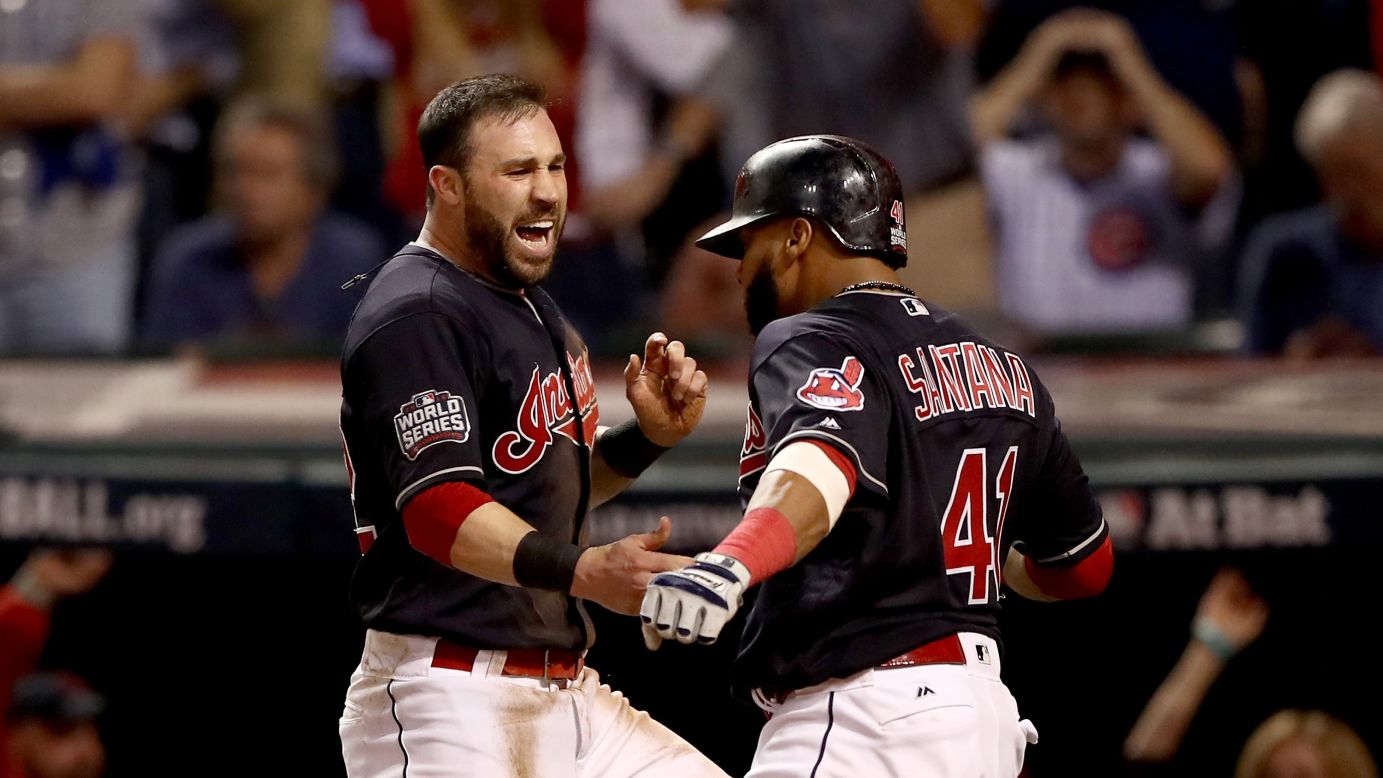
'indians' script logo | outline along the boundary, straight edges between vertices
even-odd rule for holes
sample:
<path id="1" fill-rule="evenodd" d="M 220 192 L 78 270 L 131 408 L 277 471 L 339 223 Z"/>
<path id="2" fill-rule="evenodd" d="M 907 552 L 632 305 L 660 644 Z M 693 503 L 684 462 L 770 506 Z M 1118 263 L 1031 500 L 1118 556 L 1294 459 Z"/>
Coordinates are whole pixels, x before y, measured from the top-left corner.
<path id="1" fill-rule="evenodd" d="M 414 461 L 425 448 L 444 442 L 464 442 L 469 438 L 470 427 L 464 401 L 461 397 L 452 396 L 448 391 L 428 390 L 416 394 L 400 407 L 400 411 L 394 418 L 396 434 L 401 450 L 410 461 Z"/>
<path id="2" fill-rule="evenodd" d="M 744 440 L 742 447 L 740 462 L 740 480 L 762 469 L 767 465 L 766 436 L 762 423 L 751 402 L 748 409 Z"/>
<path id="3" fill-rule="evenodd" d="M 861 411 L 864 407 L 864 395 L 858 388 L 864 373 L 864 368 L 855 356 L 847 356 L 839 369 L 831 368 L 818 368 L 813 370 L 807 381 L 796 393 L 798 399 L 811 406 L 832 411 Z"/>
<path id="4" fill-rule="evenodd" d="M 579 445 L 589 446 L 594 438 L 599 417 L 594 380 L 591 372 L 588 355 L 584 353 L 579 359 L 566 354 L 579 412 L 574 411 L 564 378 L 558 370 L 542 375 L 539 365 L 535 365 L 525 396 L 520 405 L 516 429 L 503 433 L 496 439 L 492 452 L 493 462 L 503 471 L 513 474 L 523 473 L 538 463 L 554 440 L 554 435 L 559 435 Z"/>

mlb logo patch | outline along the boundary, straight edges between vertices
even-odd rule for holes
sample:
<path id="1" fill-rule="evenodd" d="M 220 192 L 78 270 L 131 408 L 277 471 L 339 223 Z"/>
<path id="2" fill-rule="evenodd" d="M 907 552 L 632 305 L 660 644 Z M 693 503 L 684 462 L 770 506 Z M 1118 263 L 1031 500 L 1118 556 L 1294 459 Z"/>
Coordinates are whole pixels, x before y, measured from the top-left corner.
<path id="1" fill-rule="evenodd" d="M 410 400 L 402 405 L 394 420 L 398 441 L 402 452 L 412 462 L 423 450 L 433 445 L 448 442 L 464 442 L 469 438 L 470 426 L 463 399 L 446 391 L 428 390 L 414 395 Z"/>
<path id="2" fill-rule="evenodd" d="M 818 368 L 812 371 L 806 382 L 797 390 L 796 397 L 801 401 L 813 407 L 833 411 L 859 411 L 864 409 L 864 395 L 858 388 L 864 373 L 864 367 L 855 356 L 847 356 L 839 369 L 835 368 Z"/>
<path id="3" fill-rule="evenodd" d="M 900 302 L 909 316 L 925 316 L 929 315 L 928 309 L 916 298 L 903 298 Z"/>

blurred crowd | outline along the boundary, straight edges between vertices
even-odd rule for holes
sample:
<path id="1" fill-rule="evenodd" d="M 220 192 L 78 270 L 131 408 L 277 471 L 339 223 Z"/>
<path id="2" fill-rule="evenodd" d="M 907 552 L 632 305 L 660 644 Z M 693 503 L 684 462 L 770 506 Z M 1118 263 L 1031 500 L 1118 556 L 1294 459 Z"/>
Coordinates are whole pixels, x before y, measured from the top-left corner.
<path id="1" fill-rule="evenodd" d="M 724 217 L 741 162 L 758 147 L 793 134 L 836 133 L 865 140 L 894 162 L 908 191 L 909 264 L 903 276 L 924 298 L 982 320 L 1025 349 L 1149 347 L 1149 334 L 1176 348 L 1196 348 L 1204 331 L 1222 351 L 1301 358 L 1378 356 L 1383 344 L 1383 6 L 1357 0 L 729 0 L 0 0 L 0 355 L 335 355 L 364 283 L 350 284 L 419 233 L 427 182 L 414 132 L 423 107 L 444 84 L 483 72 L 515 72 L 544 83 L 568 154 L 569 216 L 550 288 L 598 354 L 620 353 L 633 336 L 663 327 L 711 358 L 742 355 L 749 341 L 732 263 L 694 248 L 689 240 Z M 106 769 L 96 722 L 105 701 L 74 675 L 37 671 L 54 603 L 96 587 L 111 563 L 102 552 L 36 552 L 0 592 L 0 775 L 94 777 Z M 1172 761 L 1205 696 L 1227 663 L 1262 634 L 1269 608 L 1241 575 L 1226 570 L 1206 590 L 1185 652 L 1134 726 L 1123 749 L 1130 766 Z M 1371 757 L 1355 732 L 1323 712 L 1286 710 L 1266 721 L 1245 745 L 1238 775 L 1377 776 Z"/>
<path id="2" fill-rule="evenodd" d="M 862 138 L 893 160 L 909 190 L 910 282 L 932 301 L 1010 328 L 1013 338 L 1036 348 L 1074 337 L 1193 332 L 1198 322 L 1235 322 L 1223 347 L 1304 357 L 1374 354 L 1383 348 L 1383 98 L 1374 51 L 1383 41 L 1368 1 L 1129 0 L 1082 8 L 1064 0 L 146 0 L 8 0 L 0 5 L 0 355 L 157 353 L 187 348 L 331 353 L 362 290 L 339 288 L 417 234 L 426 180 L 413 132 L 422 107 L 441 86 L 469 75 L 510 70 L 543 82 L 569 153 L 570 218 L 551 289 L 599 351 L 638 325 L 670 327 L 713 354 L 742 351 L 747 340 L 730 266 L 689 246 L 688 238 L 727 205 L 738 166 L 752 151 L 782 136 L 826 132 Z"/>
<path id="3" fill-rule="evenodd" d="M 105 699 L 90 688 L 82 678 L 68 671 L 37 670 L 51 629 L 51 609 L 61 599 L 87 592 L 99 583 L 112 566 L 112 553 L 101 550 L 39 550 L 33 551 L 10 580 L 0 586 L 0 709 L 6 712 L 0 720 L 0 778 L 100 778 L 105 772 L 105 749 L 95 722 L 105 708 Z"/>
<path id="4" fill-rule="evenodd" d="M 1199 719 L 1201 727 L 1212 729 L 1201 715 L 1203 704 L 1215 684 L 1232 660 L 1262 636 L 1270 616 L 1270 606 L 1239 570 L 1227 566 L 1218 571 L 1207 586 L 1196 609 L 1188 641 L 1181 657 L 1141 712 L 1122 746 L 1129 776 L 1171 774 L 1170 770 L 1157 771 L 1162 766 L 1180 767 L 1173 760 L 1178 757 L 1188 733 Z M 1234 771 L 1235 778 L 1378 778 L 1377 762 L 1359 734 L 1344 721 L 1323 710 L 1286 708 L 1276 711 L 1254 729 L 1243 744 Z M 1180 763 L 1196 765 L 1194 757 Z"/>

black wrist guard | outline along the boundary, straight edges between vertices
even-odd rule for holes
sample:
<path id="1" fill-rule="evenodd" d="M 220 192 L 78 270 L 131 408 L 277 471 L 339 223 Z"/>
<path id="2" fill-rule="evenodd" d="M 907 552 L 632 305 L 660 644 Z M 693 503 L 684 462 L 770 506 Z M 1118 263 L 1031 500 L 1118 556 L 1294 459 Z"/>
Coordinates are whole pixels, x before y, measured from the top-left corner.
<path id="1" fill-rule="evenodd" d="M 606 430 L 598 439 L 598 450 L 605 463 L 614 473 L 627 478 L 636 478 L 664 453 L 669 449 L 653 443 L 642 432 L 636 420 L 632 419 Z"/>
<path id="2" fill-rule="evenodd" d="M 513 571 L 515 579 L 522 587 L 569 593 L 573 582 L 577 562 L 583 550 L 576 545 L 551 539 L 534 530 L 523 537 L 516 548 L 513 561 Z"/>

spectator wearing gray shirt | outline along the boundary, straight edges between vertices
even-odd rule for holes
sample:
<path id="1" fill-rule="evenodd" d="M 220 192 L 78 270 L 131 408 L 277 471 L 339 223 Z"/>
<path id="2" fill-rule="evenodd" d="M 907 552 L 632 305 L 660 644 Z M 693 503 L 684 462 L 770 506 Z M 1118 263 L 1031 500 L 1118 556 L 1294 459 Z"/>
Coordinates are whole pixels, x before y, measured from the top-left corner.
<path id="1" fill-rule="evenodd" d="M 906 191 L 917 192 L 956 180 L 970 171 L 972 153 L 965 107 L 973 82 L 971 47 L 983 24 L 983 3 L 979 0 L 730 0 L 728 6 L 737 24 L 737 37 L 717 71 L 717 84 L 710 88 L 724 116 L 721 147 L 727 181 L 733 181 L 741 161 L 766 144 L 786 137 L 818 133 L 846 135 L 868 143 L 894 162 Z M 684 6 L 700 6 L 725 0 L 683 0 Z"/>
<path id="2" fill-rule="evenodd" d="M 994 232 L 996 281 L 1001 310 L 1006 316 L 1036 332 L 1110 332 L 1181 327 L 1191 323 L 1197 259 L 1210 256 L 1228 239 L 1238 188 L 1229 149 L 1213 125 L 1189 101 L 1166 85 L 1146 58 L 1131 28 L 1123 19 L 1103 11 L 1076 9 L 1052 17 L 1033 33 L 1016 58 L 973 101 L 973 127 L 981 152 L 981 173 Z M 1039 107 L 1051 130 L 1014 140 L 1006 137 L 1028 106 Z M 1141 122 L 1152 137 L 1134 135 Z"/>
<path id="3" fill-rule="evenodd" d="M 129 335 L 135 266 L 134 230 L 140 202 L 134 158 L 114 120 L 124 107 L 135 72 L 140 15 L 130 0 L 14 0 L 0 4 L 0 354 L 117 352 L 125 346 Z"/>
<path id="4" fill-rule="evenodd" d="M 1296 359 L 1383 355 L 1383 80 L 1369 71 L 1342 69 L 1321 79 L 1313 88 L 1297 119 L 1296 142 L 1318 176 L 1324 201 L 1315 207 L 1276 216 L 1259 225 L 1247 241 L 1241 279 L 1241 300 L 1249 348 L 1256 353 L 1281 354 Z"/>

